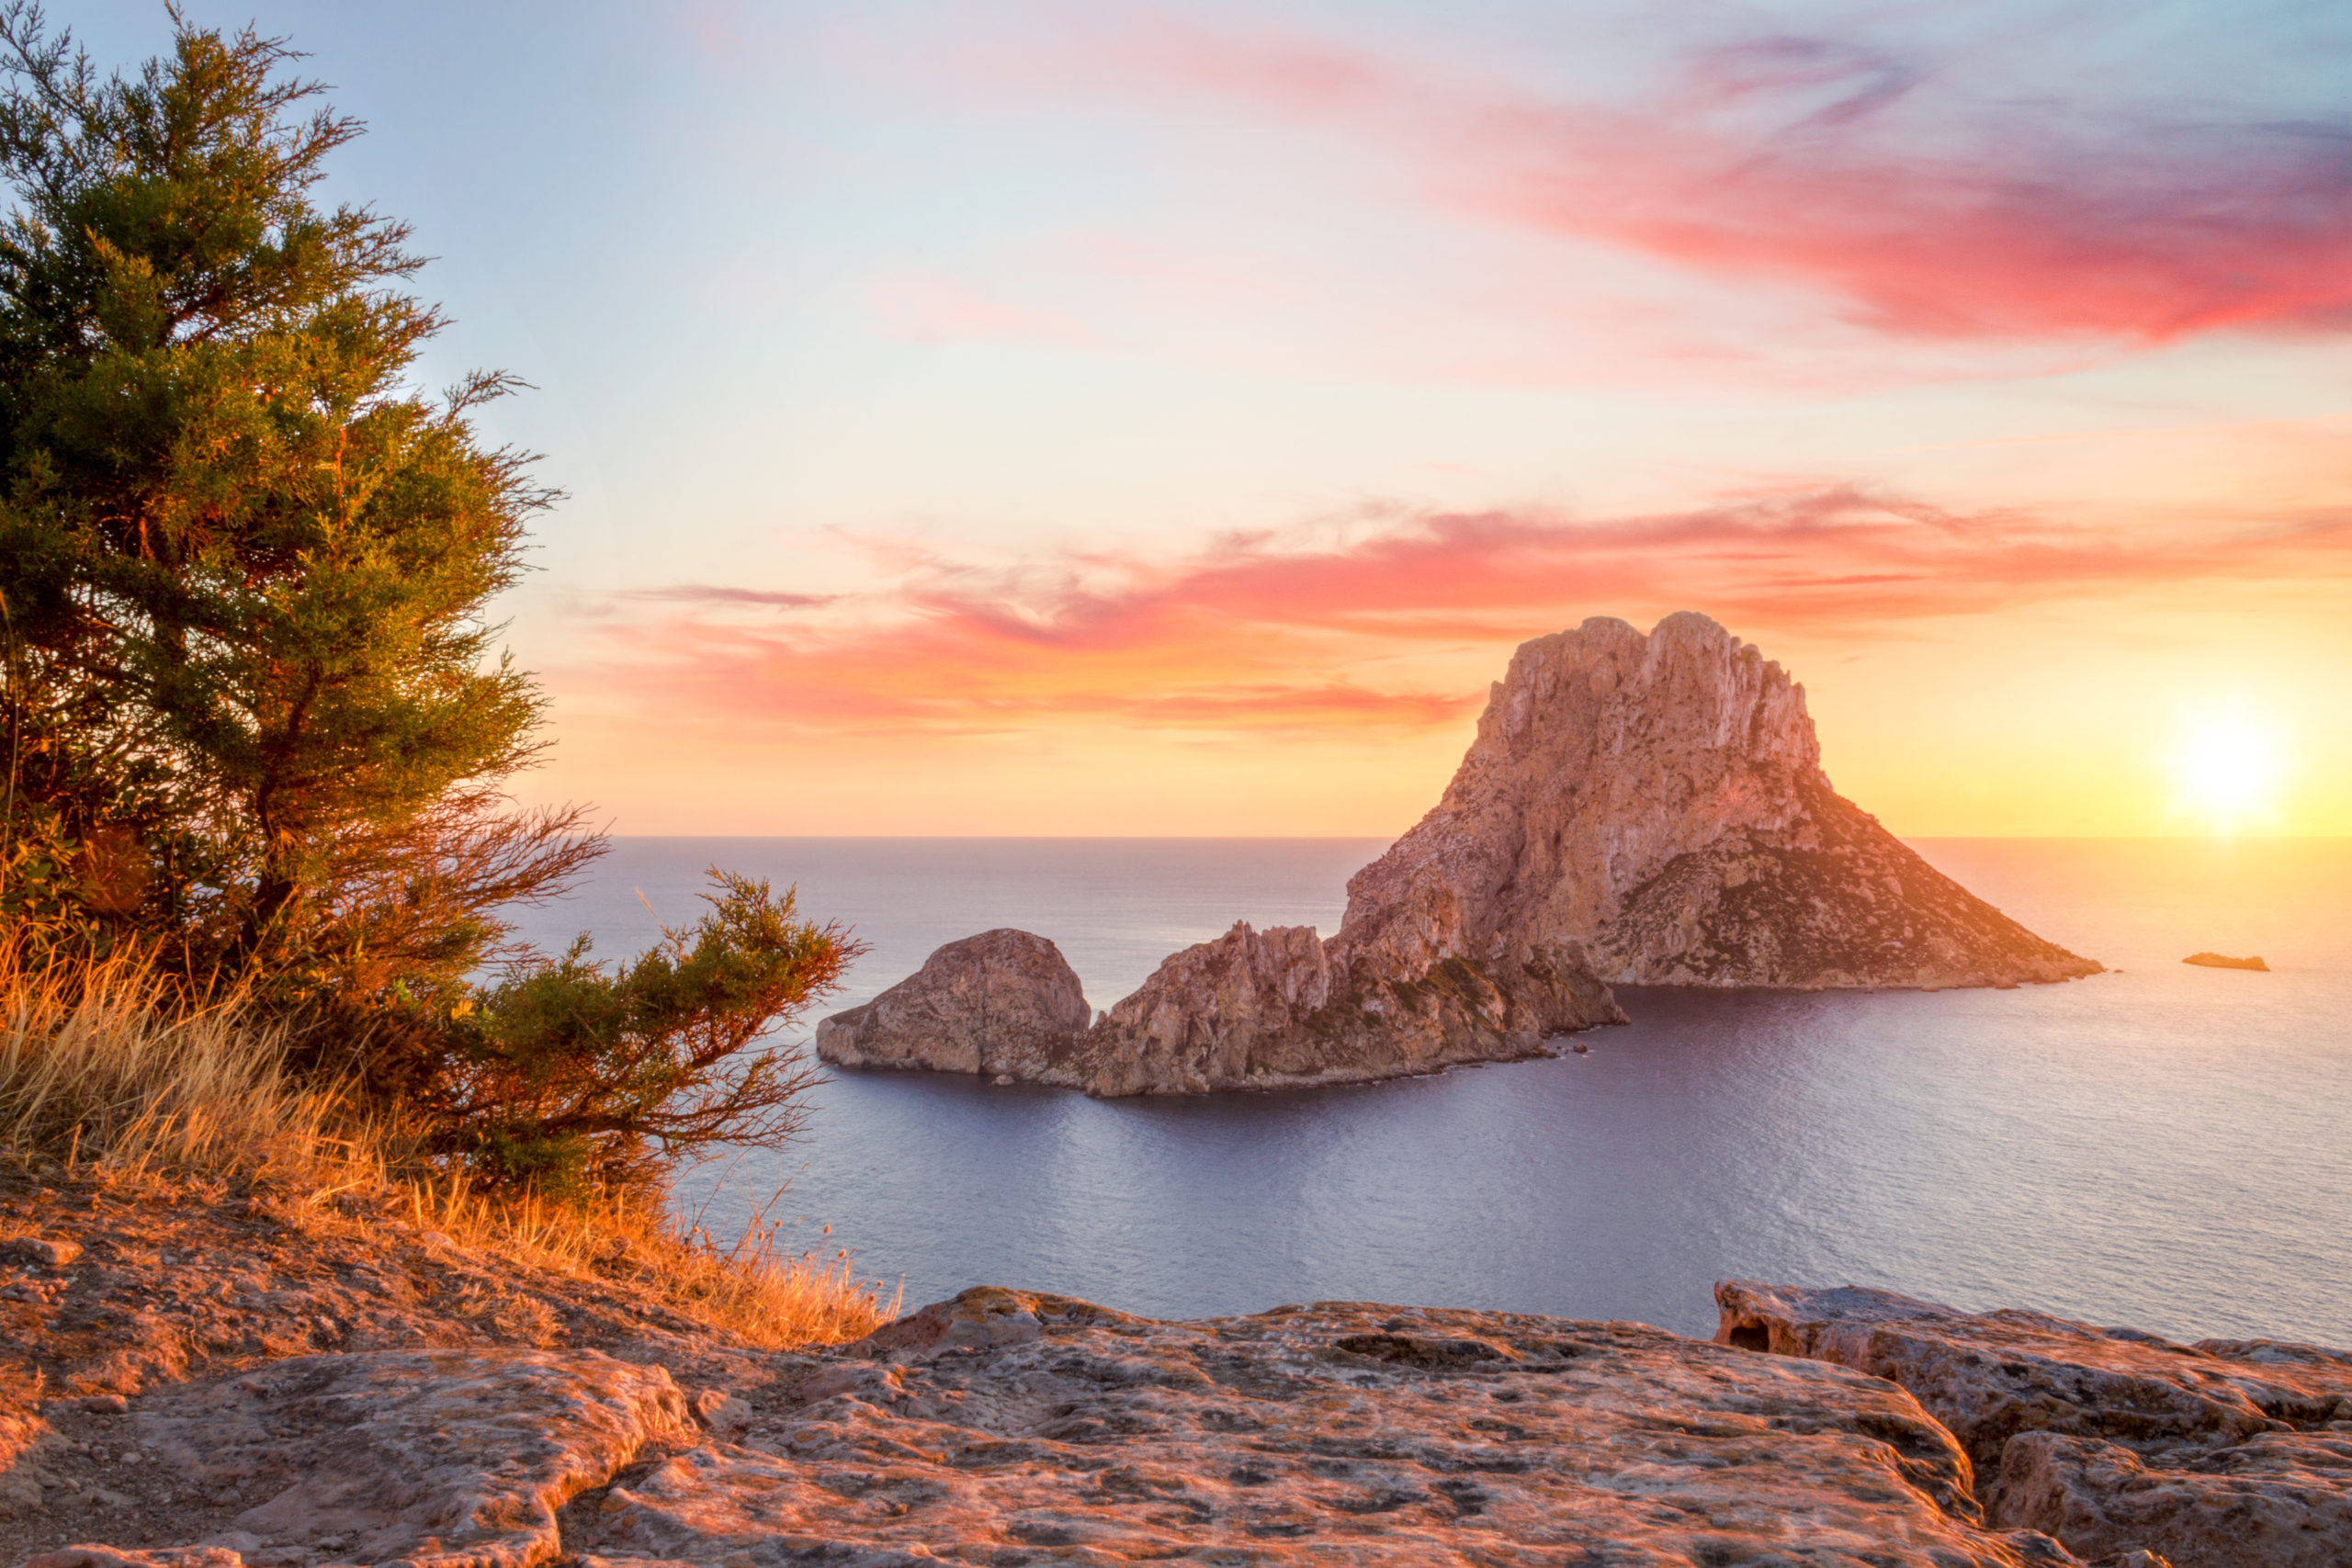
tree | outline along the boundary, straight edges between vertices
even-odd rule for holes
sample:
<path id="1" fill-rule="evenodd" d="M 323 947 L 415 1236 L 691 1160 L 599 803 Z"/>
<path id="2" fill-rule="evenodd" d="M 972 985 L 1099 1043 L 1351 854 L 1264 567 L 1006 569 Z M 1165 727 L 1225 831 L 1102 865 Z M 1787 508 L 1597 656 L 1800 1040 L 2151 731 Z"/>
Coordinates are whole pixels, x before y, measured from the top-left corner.
<path id="1" fill-rule="evenodd" d="M 402 223 L 312 199 L 327 156 L 361 129 L 321 106 L 284 40 L 194 28 L 175 10 L 172 56 L 104 82 L 30 0 L 0 0 L 0 165 L 20 203 L 0 233 L 0 704 L 8 757 L 0 822 L 0 914 L 13 932 L 150 944 L 198 992 L 225 981 L 295 1021 L 296 1064 L 343 1085 L 490 1184 L 647 1196 L 672 1163 L 720 1144 L 775 1145 L 792 1134 L 813 1073 L 797 1049 L 763 1047 L 763 1037 L 833 988 L 860 947 L 842 929 L 798 919 L 792 893 L 719 873 L 711 911 L 690 931 L 613 974 L 589 960 L 584 938 L 558 962 L 509 948 L 505 907 L 557 894 L 604 846 L 580 809 L 515 810 L 506 786 L 538 757 L 545 697 L 494 644 L 486 607 L 521 572 L 526 521 L 557 498 L 530 479 L 530 455 L 482 444 L 472 419 L 519 382 L 484 372 L 432 399 L 407 379 L 443 318 L 405 288 L 419 266 Z"/>
<path id="2" fill-rule="evenodd" d="M 554 892 L 602 847 L 580 810 L 514 811 L 505 786 L 537 756 L 544 697 L 494 645 L 485 606 L 520 573 L 525 522 L 556 498 L 531 479 L 529 455 L 481 442 L 471 418 L 517 382 L 486 372 L 434 399 L 408 382 L 420 349 L 445 323 L 404 287 L 419 267 L 406 226 L 361 208 L 317 203 L 324 160 L 361 129 L 319 104 L 320 85 L 287 74 L 297 55 L 281 39 L 197 29 L 174 11 L 174 51 L 133 76 L 102 79 L 29 0 L 0 4 L 0 163 L 19 201 L 0 239 L 0 585 L 9 773 L 0 861 L 0 910 L 164 938 L 190 974 L 238 975 L 284 993 L 450 1001 L 505 934 L 497 908 Z"/>

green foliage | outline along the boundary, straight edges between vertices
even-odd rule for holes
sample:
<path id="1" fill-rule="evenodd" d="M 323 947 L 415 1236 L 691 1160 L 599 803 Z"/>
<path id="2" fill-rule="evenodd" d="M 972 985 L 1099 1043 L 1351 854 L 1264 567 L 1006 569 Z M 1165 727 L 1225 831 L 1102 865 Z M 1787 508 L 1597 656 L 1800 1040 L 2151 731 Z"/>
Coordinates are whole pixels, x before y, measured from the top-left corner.
<path id="1" fill-rule="evenodd" d="M 404 288 L 418 267 L 404 224 L 313 198 L 327 157 L 360 128 L 320 106 L 282 40 L 176 26 L 173 52 L 133 76 L 101 79 L 28 0 L 0 0 L 0 165 L 18 201 L 0 233 L 0 698 L 8 770 L 0 808 L 0 918 L 17 951 L 88 963 L 124 949 L 198 997 L 224 988 L 289 1024 L 289 1066 L 344 1087 L 480 1180 L 555 1195 L 647 1196 L 670 1163 L 720 1145 L 772 1145 L 791 1135 L 813 1068 L 761 1039 L 831 988 L 859 947 L 837 928 L 797 919 L 792 895 L 725 874 L 701 922 L 616 973 L 589 960 L 584 940 L 556 963 L 514 955 L 502 909 L 554 894 L 604 846 L 577 810 L 516 811 L 506 785 L 537 757 L 545 698 L 501 651 L 485 607 L 521 572 L 526 522 L 555 498 L 529 479 L 530 456 L 481 442 L 473 418 L 516 382 L 481 373 L 435 399 L 409 384 L 417 355 L 443 321 Z M 503 954 L 507 977 L 484 989 L 473 977 Z"/>
<path id="2" fill-rule="evenodd" d="M 418 266 L 404 224 L 314 198 L 325 159 L 361 128 L 319 106 L 283 41 L 176 25 L 173 53 L 133 76 L 101 79 L 27 0 L 0 6 L 0 163 L 19 203 L 0 234 L 0 586 L 9 773 L 0 856 L 0 912 L 84 932 L 136 931 L 173 947 L 189 974 L 232 972 L 299 998 L 405 988 L 451 994 L 503 935 L 496 907 L 551 891 L 599 847 L 577 813 L 510 811 L 503 783 L 534 759 L 545 699 L 495 647 L 484 608 L 521 570 L 525 521 L 553 499 L 528 479 L 529 456 L 481 443 L 470 420 L 514 380 L 479 374 L 436 400 L 416 392 L 407 377 L 442 318 L 402 287 Z"/>
<path id="3" fill-rule="evenodd" d="M 444 1055 L 428 1068 L 438 1150 L 466 1158 L 479 1180 L 530 1186 L 558 1195 L 636 1189 L 671 1162 L 721 1145 L 779 1145 L 800 1126 L 800 1100 L 817 1073 L 798 1048 L 761 1047 L 762 1038 L 831 989 L 862 947 L 837 926 L 799 919 L 793 891 L 773 896 L 767 884 L 712 869 L 711 908 L 694 926 L 616 972 L 590 960 L 584 936 L 557 963 L 520 965 L 451 1022 L 442 1036 Z"/>

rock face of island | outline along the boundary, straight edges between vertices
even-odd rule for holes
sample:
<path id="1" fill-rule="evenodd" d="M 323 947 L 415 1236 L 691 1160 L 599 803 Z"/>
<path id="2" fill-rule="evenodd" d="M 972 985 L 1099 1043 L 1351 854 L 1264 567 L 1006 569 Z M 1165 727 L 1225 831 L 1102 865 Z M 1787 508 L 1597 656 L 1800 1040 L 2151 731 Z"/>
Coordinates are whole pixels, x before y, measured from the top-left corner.
<path id="1" fill-rule="evenodd" d="M 916 974 L 864 1005 L 821 1021 L 815 1042 L 820 1059 L 836 1065 L 974 1073 L 1113 1096 L 1326 1085 L 1408 1076 L 1454 1065 L 1543 1055 L 1546 1037 L 1624 1017 L 1574 952 L 1521 954 L 1510 963 L 1481 965 L 1444 960 L 1418 974 L 1351 966 L 1345 948 L 1302 926 L 1255 931 L 1240 922 L 1220 938 L 1180 952 L 1091 1027 L 1077 977 L 1049 940 L 1005 929 L 941 947 Z"/>
<path id="2" fill-rule="evenodd" d="M 1421 823 L 1351 879 L 1342 928 L 1327 940 L 1308 927 L 1233 930 L 1178 953 L 1089 1029 L 1075 978 L 1044 938 L 1001 931 L 939 950 L 919 976 L 820 1027 L 819 1056 L 835 1064 L 981 1072 L 1114 1095 L 1352 1083 L 1546 1054 L 1546 1039 L 1624 1018 L 1604 983 L 1808 988 L 2005 987 L 2090 975 L 2101 967 L 2035 935 L 1938 872 L 1829 785 L 1801 685 L 1704 615 L 1679 614 L 1645 636 L 1622 621 L 1600 619 L 1519 648 L 1450 786 Z"/>
<path id="3" fill-rule="evenodd" d="M 1625 1018 L 1574 946 L 1543 942 L 1478 955 L 1392 954 L 1351 943 L 1345 931 L 1325 942 L 1309 927 L 1272 928 L 1260 933 L 1242 922 L 1218 939 L 1175 953 L 1135 993 L 1112 1007 L 1085 1042 L 1083 1088 L 1102 1095 L 1306 1086 L 1367 1081 L 1434 1071 L 1450 1066 L 1540 1056 L 1548 1038 Z"/>
<path id="4" fill-rule="evenodd" d="M 1092 1019 L 1078 976 L 1052 942 L 1032 933 L 1004 927 L 946 944 L 932 953 L 919 971 L 865 1003 L 820 1021 L 814 1042 L 820 1060 L 850 1066 L 910 1067 L 1044 1080 L 1056 1078 Z"/>
<path id="5" fill-rule="evenodd" d="M 2184 964 L 2196 966 L 2269 972 L 2269 967 L 2261 956 L 2233 957 L 2211 952 L 2201 952 L 2183 959 Z"/>
<path id="6" fill-rule="evenodd" d="M 1351 879 L 1341 940 L 1396 955 L 1478 955 L 1536 941 L 1582 943 L 1603 980 L 1628 984 L 1810 988 L 2003 986 L 2085 976 L 2101 967 L 2036 936 L 1941 874 L 1829 785 L 1803 691 L 1781 668 L 1702 615 L 1668 615 L 1646 637 L 1622 621 L 1602 618 L 1521 646 L 1479 723 L 1477 736 L 1440 803 L 1391 850 Z"/>

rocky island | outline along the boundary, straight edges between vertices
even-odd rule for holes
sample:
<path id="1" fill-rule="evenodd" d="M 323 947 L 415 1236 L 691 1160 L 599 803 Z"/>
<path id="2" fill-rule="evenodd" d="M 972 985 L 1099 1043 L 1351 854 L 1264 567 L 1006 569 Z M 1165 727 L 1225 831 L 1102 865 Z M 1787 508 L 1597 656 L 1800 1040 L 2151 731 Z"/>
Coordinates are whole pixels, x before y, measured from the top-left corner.
<path id="1" fill-rule="evenodd" d="M 2261 956 L 2233 957 L 2208 951 L 2190 955 L 2182 961 L 2186 964 L 2203 967 L 2235 969 L 2267 973 L 2270 968 Z"/>
<path id="2" fill-rule="evenodd" d="M 917 976 L 819 1026 L 817 1054 L 833 1065 L 977 1072 L 984 1034 L 990 1075 L 1116 1095 L 1355 1082 L 1545 1054 L 1547 1038 L 1623 1019 L 1608 983 L 1791 988 L 2006 987 L 2086 976 L 2101 967 L 2033 934 L 1934 869 L 1829 784 L 1801 684 L 1709 618 L 1683 612 L 1647 634 L 1607 617 L 1521 646 L 1491 695 L 1472 745 L 1438 805 L 1385 854 L 1351 878 L 1341 929 L 1327 940 L 1306 926 L 1231 931 L 1169 957 L 1141 988 L 1088 1024 L 1074 973 L 1045 938 L 1002 930 L 940 949 Z"/>
<path id="3" fill-rule="evenodd" d="M 973 1288 L 843 1346 L 773 1350 L 679 1318 L 623 1286 L 490 1258 L 381 1215 L 340 1219 L 331 1206 L 153 1201 L 125 1190 L 0 1181 L 0 1220 L 18 1233 L 1 1300 L 16 1379 L 0 1385 L 0 1564 L 46 1568 L 537 1568 L 537 1564 L 1056 1568 L 1149 1562 L 1359 1565 L 1638 1564 L 1647 1568 L 2336 1568 L 2352 1560 L 2352 1352 L 2270 1340 L 2175 1341 L 2015 1309 L 1973 1314 L 1880 1291 L 1721 1283 L 1713 1343 L 1635 1324 L 1334 1301 L 1179 1323 L 1018 1289 Z"/>

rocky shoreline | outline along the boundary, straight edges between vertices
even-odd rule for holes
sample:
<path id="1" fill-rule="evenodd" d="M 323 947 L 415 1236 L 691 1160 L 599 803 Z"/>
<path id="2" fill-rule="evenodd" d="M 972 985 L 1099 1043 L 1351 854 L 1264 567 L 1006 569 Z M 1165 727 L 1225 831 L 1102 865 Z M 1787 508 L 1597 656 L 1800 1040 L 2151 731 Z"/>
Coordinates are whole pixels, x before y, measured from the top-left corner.
<path id="1" fill-rule="evenodd" d="M 1232 930 L 1170 956 L 1139 989 L 1090 1021 L 1079 978 L 1049 940 L 1007 928 L 944 945 L 907 980 L 819 1025 L 817 1055 L 833 1066 L 969 1072 L 1114 1096 L 1353 1083 L 1546 1055 L 1548 1039 L 1623 1020 L 1609 984 L 1799 988 L 2000 987 L 2057 982 L 2098 973 L 2102 966 L 2036 936 L 1934 869 L 1829 784 L 1801 684 L 1704 615 L 1668 615 L 1648 635 L 1607 617 L 1519 648 L 1445 795 L 1411 831 L 1351 879 L 1340 931 L 1327 939 L 1309 927 Z"/>

